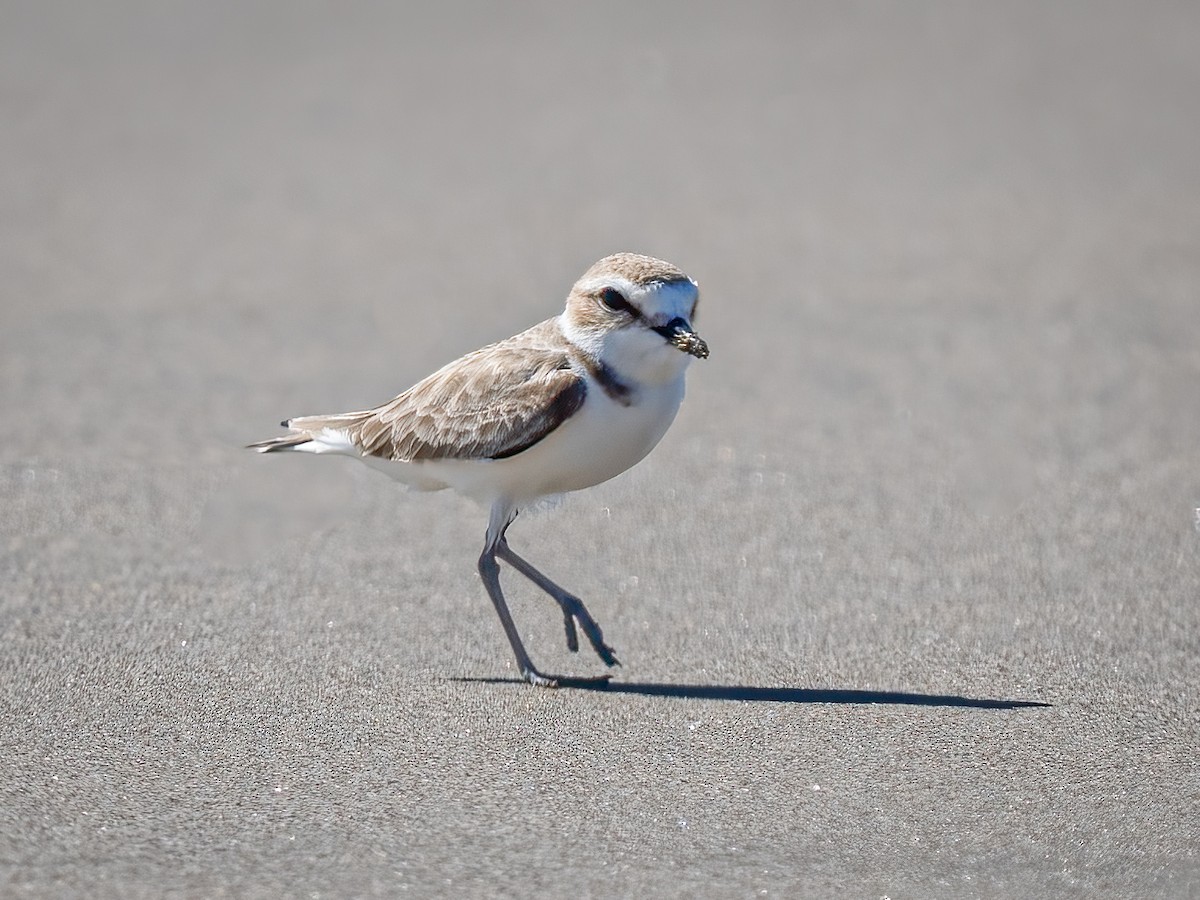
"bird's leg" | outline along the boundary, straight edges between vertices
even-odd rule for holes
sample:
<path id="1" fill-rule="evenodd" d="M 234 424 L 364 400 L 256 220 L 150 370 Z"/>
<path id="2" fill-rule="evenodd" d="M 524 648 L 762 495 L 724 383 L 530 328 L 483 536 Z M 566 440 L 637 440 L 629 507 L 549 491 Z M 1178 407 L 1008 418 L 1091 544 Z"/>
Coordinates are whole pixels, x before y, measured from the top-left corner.
<path id="1" fill-rule="evenodd" d="M 555 583 L 510 548 L 502 533 L 495 550 L 495 554 L 511 565 L 555 600 L 563 611 L 567 645 L 572 652 L 578 651 L 578 641 L 575 625 L 576 620 L 584 631 L 596 653 L 605 664 L 611 667 L 619 664 L 612 648 L 605 643 L 600 627 L 590 614 L 581 600 Z"/>
<path id="2" fill-rule="evenodd" d="M 568 649 L 572 652 L 577 652 L 579 646 L 575 621 L 575 611 L 568 603 L 564 603 L 553 591 L 557 587 L 512 550 L 503 538 L 497 550 L 497 555 L 504 559 L 553 597 L 559 604 L 564 616 L 564 627 Z M 572 597 L 578 603 L 581 608 L 583 603 Z M 583 608 L 583 614 L 587 616 L 587 611 Z"/>
<path id="3" fill-rule="evenodd" d="M 556 678 L 544 675 L 535 668 L 522 642 L 502 592 L 499 579 L 499 566 L 496 560 L 496 548 L 488 545 L 479 559 L 478 569 L 490 598 L 493 603 L 516 658 L 519 670 L 526 681 L 539 686 L 554 687 L 559 683 Z"/>
<path id="4" fill-rule="evenodd" d="M 504 538 L 505 531 L 517 514 L 516 508 L 502 499 L 493 504 L 484 549 L 478 561 L 478 570 L 514 653 L 522 678 L 535 685 L 550 687 L 605 683 L 608 677 L 594 678 L 580 678 L 546 675 L 536 669 L 523 645 L 501 589 L 497 556 L 504 558 L 554 596 L 565 609 L 569 606 L 579 611 L 580 622 L 595 646 L 598 640 L 597 653 L 602 646 L 611 658 L 611 650 L 604 646 L 598 627 L 578 600 L 568 595 L 509 550 Z"/>

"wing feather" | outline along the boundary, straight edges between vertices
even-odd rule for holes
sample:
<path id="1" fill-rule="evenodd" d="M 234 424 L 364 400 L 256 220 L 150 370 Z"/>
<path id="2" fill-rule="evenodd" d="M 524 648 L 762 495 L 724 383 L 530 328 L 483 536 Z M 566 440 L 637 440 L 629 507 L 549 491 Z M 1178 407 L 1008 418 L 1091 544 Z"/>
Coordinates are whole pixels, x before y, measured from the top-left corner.
<path id="1" fill-rule="evenodd" d="M 450 459 L 499 459 L 510 457 L 536 444 L 579 410 L 587 393 L 586 381 L 573 366 L 554 319 L 513 337 L 473 352 L 440 369 L 384 405 L 358 413 L 297 418 L 288 423 L 291 428 L 315 434 L 328 427 L 344 432 L 363 454 L 399 461 Z"/>

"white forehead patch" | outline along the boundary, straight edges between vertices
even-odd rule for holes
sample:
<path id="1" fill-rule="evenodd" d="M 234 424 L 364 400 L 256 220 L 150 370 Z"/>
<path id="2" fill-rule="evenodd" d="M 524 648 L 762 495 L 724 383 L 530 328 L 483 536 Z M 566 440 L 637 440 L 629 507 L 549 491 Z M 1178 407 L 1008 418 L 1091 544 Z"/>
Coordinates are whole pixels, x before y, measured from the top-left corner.
<path id="1" fill-rule="evenodd" d="M 677 280 L 668 282 L 654 282 L 647 285 L 634 287 L 630 299 L 640 307 L 644 315 L 651 318 L 663 317 L 668 320 L 679 316 L 689 320 L 698 297 L 698 286 L 692 281 Z"/>

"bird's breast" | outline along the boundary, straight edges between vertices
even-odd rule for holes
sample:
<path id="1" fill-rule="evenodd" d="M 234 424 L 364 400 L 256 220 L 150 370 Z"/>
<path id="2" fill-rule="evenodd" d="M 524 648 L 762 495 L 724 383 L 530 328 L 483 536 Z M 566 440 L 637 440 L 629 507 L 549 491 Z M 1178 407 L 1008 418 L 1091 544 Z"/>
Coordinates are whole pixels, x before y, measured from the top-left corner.
<path id="1" fill-rule="evenodd" d="M 627 470 L 646 456 L 661 439 L 674 419 L 683 398 L 683 379 L 676 383 L 639 388 L 626 398 L 615 398 L 606 393 L 598 383 L 590 382 L 586 399 L 580 410 L 539 443 L 509 459 L 494 461 L 493 465 L 506 469 L 501 480 L 506 484 L 508 496 L 526 503 L 538 497 L 578 490 L 604 482 Z"/>

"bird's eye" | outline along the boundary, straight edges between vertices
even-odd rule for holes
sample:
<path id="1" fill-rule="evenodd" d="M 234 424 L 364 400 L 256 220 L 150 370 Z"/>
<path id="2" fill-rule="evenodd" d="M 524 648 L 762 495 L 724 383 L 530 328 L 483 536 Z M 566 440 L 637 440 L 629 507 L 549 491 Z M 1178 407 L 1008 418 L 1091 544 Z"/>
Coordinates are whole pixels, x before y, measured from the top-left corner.
<path id="1" fill-rule="evenodd" d="M 624 296 L 617 289 L 609 287 L 600 292 L 599 298 L 602 304 L 608 309 L 615 312 L 620 311 L 632 312 L 633 310 L 631 306 Z"/>

